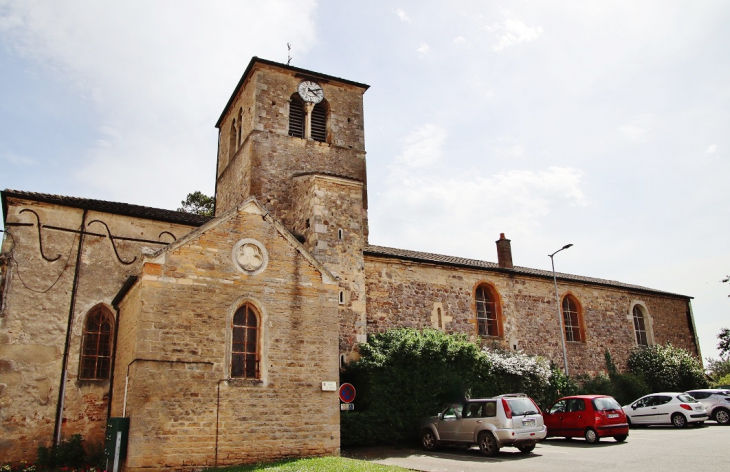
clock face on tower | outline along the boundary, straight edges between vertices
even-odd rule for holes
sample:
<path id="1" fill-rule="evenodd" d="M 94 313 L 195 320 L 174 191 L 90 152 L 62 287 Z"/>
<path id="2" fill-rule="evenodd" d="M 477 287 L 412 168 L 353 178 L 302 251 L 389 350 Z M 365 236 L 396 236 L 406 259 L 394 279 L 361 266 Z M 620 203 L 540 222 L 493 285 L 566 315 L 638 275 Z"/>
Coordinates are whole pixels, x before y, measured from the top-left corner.
<path id="1" fill-rule="evenodd" d="M 298 92 L 301 97 L 304 101 L 314 103 L 318 103 L 322 101 L 324 97 L 324 93 L 322 87 L 315 82 L 307 80 L 300 82 L 298 88 Z"/>

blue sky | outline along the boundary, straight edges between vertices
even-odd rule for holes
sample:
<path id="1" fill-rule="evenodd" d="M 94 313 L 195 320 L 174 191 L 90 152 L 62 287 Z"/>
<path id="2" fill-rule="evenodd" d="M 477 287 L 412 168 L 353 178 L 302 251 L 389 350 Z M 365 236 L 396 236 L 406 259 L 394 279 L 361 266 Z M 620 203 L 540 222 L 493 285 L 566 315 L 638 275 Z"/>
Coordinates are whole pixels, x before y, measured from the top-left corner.
<path id="1" fill-rule="evenodd" d="M 0 187 L 116 201 L 173 209 L 193 190 L 213 193 L 217 134 L 214 124 L 252 55 L 285 63 L 287 42 L 292 44 L 292 65 L 372 85 L 365 95 L 365 125 L 370 205 L 370 243 L 494 261 L 499 232 L 511 239 L 515 264 L 550 270 L 548 255 L 569 242 L 575 246 L 555 257 L 558 271 L 627 282 L 691 296 L 703 357 L 716 356 L 717 332 L 729 326 L 730 286 L 719 281 L 730 272 L 730 212 L 724 199 L 730 174 L 730 3 L 719 1 L 403 1 L 399 2 L 309 1 L 0 1 Z"/>

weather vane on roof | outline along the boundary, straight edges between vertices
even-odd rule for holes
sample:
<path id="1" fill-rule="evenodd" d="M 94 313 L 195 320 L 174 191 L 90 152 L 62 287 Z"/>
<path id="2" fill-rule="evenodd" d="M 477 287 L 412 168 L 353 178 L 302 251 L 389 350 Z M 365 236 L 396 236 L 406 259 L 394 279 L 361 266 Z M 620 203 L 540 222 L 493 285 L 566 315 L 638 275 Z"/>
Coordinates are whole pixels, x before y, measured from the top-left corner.
<path id="1" fill-rule="evenodd" d="M 288 65 L 290 65 L 291 59 L 291 47 L 290 43 L 287 42 L 288 55 L 287 64 Z"/>

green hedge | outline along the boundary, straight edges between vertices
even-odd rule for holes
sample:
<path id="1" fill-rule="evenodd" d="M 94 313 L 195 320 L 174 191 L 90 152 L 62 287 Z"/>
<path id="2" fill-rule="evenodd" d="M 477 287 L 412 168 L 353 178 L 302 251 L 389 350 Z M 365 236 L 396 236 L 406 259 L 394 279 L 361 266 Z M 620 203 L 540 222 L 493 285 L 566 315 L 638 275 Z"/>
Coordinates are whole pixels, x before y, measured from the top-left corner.
<path id="1" fill-rule="evenodd" d="M 404 443 L 417 441 L 419 420 L 439 413 L 448 403 L 461 403 L 467 398 L 489 397 L 500 394 L 521 392 L 530 395 L 544 409 L 561 396 L 576 394 L 604 394 L 614 396 L 623 406 L 646 394 L 657 391 L 681 391 L 708 386 L 699 361 L 687 352 L 669 345 L 634 349 L 629 358 L 630 373 L 619 373 L 612 361 L 610 353 L 606 351 L 606 372 L 592 377 L 585 376 L 569 377 L 542 357 L 493 348 L 481 349 L 462 335 L 449 335 L 436 330 L 397 329 L 369 337 L 368 343 L 360 345 L 361 359 L 351 364 L 341 376 L 341 382 L 350 382 L 357 387 L 356 410 L 341 413 L 341 442 L 342 446 Z"/>

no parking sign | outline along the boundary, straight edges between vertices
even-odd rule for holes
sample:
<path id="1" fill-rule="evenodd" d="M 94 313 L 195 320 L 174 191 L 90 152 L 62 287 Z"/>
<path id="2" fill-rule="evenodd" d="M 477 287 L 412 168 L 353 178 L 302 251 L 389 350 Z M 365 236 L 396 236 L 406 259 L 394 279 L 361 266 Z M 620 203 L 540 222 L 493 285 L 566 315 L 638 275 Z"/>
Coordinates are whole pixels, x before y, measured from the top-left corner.
<path id="1" fill-rule="evenodd" d="M 353 385 L 349 383 L 345 383 L 340 386 L 339 393 L 340 400 L 345 403 L 350 403 L 354 400 L 356 395 L 356 391 Z"/>

